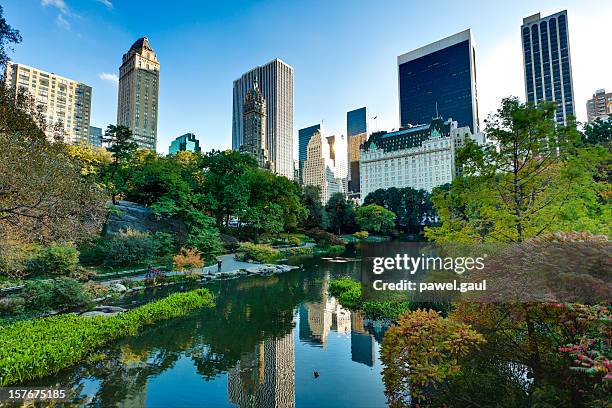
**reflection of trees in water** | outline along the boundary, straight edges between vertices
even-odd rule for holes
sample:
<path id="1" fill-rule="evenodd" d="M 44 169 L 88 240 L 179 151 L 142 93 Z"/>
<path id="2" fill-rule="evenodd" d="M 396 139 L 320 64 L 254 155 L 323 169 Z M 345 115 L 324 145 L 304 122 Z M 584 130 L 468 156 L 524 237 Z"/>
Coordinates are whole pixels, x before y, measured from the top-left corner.
<path id="1" fill-rule="evenodd" d="M 86 363 L 81 368 L 60 374 L 51 379 L 53 383 L 77 384 L 84 378 L 99 379 L 101 383 L 92 401 L 93 406 L 111 406 L 121 402 L 137 405 L 144 404 L 148 379 L 170 369 L 183 356 L 187 356 L 193 361 L 198 373 L 208 380 L 235 367 L 243 356 L 253 352 L 266 339 L 285 339 L 293 330 L 294 308 L 304 301 L 321 299 L 321 280 L 316 276 L 309 276 L 312 272 L 297 271 L 283 275 L 248 278 L 216 282 L 208 287 L 217 295 L 215 308 L 199 311 L 187 317 L 161 323 L 146 329 L 139 336 L 122 340 L 106 350 L 108 358 L 94 363 Z M 49 377 L 40 383 L 51 383 Z"/>

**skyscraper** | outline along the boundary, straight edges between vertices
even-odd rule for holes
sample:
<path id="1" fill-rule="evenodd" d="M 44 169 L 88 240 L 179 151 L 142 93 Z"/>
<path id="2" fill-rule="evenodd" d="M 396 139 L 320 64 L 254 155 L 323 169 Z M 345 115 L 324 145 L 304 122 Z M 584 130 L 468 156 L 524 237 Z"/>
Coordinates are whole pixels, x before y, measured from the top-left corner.
<path id="1" fill-rule="evenodd" d="M 612 116 L 612 92 L 606 93 L 606 89 L 598 89 L 593 95 L 593 97 L 587 101 L 586 108 L 587 106 L 587 115 L 589 123 L 598 118 L 604 119 Z"/>
<path id="2" fill-rule="evenodd" d="M 556 119 L 558 123 L 565 124 L 568 115 L 575 116 L 569 40 L 568 29 L 567 12 L 565 10 L 543 18 L 538 13 L 523 19 L 523 24 L 521 28 L 525 79 L 526 101 L 536 104 L 543 101 L 555 101 L 557 105 Z"/>
<path id="3" fill-rule="evenodd" d="M 25 92 L 33 97 L 36 103 L 42 110 L 46 127 L 45 131 L 49 138 L 53 137 L 54 126 L 60 124 L 64 133 L 64 141 L 71 144 L 88 143 L 89 139 L 92 88 L 80 82 L 22 64 L 8 61 L 6 68 L 5 82 L 8 88 L 15 92 Z"/>
<path id="4" fill-rule="evenodd" d="M 473 133 L 477 132 L 479 124 L 476 80 L 475 51 L 471 30 L 467 29 L 461 32 L 402 55 L 397 58 L 400 114 L 400 125 L 404 127 L 411 125 L 429 124 L 432 119 L 440 116 L 451 117 L 458 122 L 459 126 L 469 126 Z"/>
<path id="5" fill-rule="evenodd" d="M 360 188 L 359 175 L 359 169 L 360 147 L 367 139 L 367 118 L 366 107 L 360 108 L 347 112 L 347 146 L 348 150 L 347 154 L 348 166 L 348 193 L 359 193 Z"/>
<path id="6" fill-rule="evenodd" d="M 298 155 L 299 163 L 300 181 L 304 182 L 303 181 L 303 169 L 307 156 L 307 147 L 309 142 L 311 138 L 317 131 L 321 131 L 321 124 L 317 124 L 298 130 Z"/>
<path id="7" fill-rule="evenodd" d="M 129 127 L 137 144 L 141 148 L 156 150 L 158 110 L 159 78 L 160 65 L 156 55 L 146 36 L 137 40 L 123 56 L 119 72 L 118 108 L 117 113 L 117 124 Z"/>
<path id="8" fill-rule="evenodd" d="M 349 138 L 352 136 L 367 132 L 367 128 L 366 107 L 361 108 L 357 109 L 347 112 L 347 135 Z"/>
<path id="9" fill-rule="evenodd" d="M 97 147 L 101 147 L 102 145 L 102 137 L 103 133 L 101 128 L 92 126 L 90 126 L 89 129 L 88 143 L 93 146 Z"/>
<path id="10" fill-rule="evenodd" d="M 186 133 L 174 139 L 171 143 L 169 149 L 169 154 L 175 154 L 181 151 L 188 151 L 196 153 L 201 153 L 201 148 L 198 140 L 194 133 Z"/>
<path id="11" fill-rule="evenodd" d="M 243 142 L 240 147 L 240 151 L 251 154 L 256 160 L 259 166 L 263 168 L 269 168 L 273 170 L 273 166 L 270 162 L 266 145 L 266 102 L 259 88 L 258 80 L 256 77 L 252 89 L 246 94 L 243 106 L 243 127 L 244 129 Z"/>
<path id="12" fill-rule="evenodd" d="M 293 167 L 293 88 L 294 84 L 293 77 L 294 71 L 292 67 L 279 59 L 276 59 L 266 64 L 255 68 L 244 74 L 233 83 L 233 107 L 232 146 L 233 150 L 239 150 L 244 142 L 244 116 L 243 107 L 246 93 L 253 88 L 253 82 L 258 78 L 260 88 L 266 103 L 266 144 L 270 161 L 274 163 L 274 169 L 277 174 L 293 179 L 294 174 Z"/>
<path id="13" fill-rule="evenodd" d="M 330 140 L 324 137 L 319 130 L 311 138 L 307 147 L 307 158 L 304 164 L 303 184 L 317 186 L 320 188 L 322 205 L 325 205 L 333 193 L 341 192 L 341 182 L 337 179 L 335 167 L 331 155 L 331 147 Z"/>

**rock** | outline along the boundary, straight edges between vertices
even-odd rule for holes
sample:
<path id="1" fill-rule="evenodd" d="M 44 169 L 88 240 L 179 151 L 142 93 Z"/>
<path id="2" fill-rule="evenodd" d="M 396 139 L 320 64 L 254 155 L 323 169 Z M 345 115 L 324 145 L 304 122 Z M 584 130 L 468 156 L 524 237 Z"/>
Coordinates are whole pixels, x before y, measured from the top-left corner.
<path id="1" fill-rule="evenodd" d="M 135 291 L 140 290 L 146 289 L 145 288 L 145 286 L 138 286 L 133 288 Z"/>
<path id="2" fill-rule="evenodd" d="M 125 312 L 128 310 L 121 307 L 115 306 L 109 306 L 104 305 L 100 306 L 97 306 L 92 310 L 96 311 L 100 311 L 106 313 L 116 313 Z"/>
<path id="3" fill-rule="evenodd" d="M 249 274 L 257 274 L 261 273 L 260 269 L 257 267 L 250 267 L 252 268 L 247 268 L 246 271 Z"/>
<path id="4" fill-rule="evenodd" d="M 123 284 L 116 282 L 117 283 L 112 283 L 109 287 L 110 290 L 117 292 L 122 293 L 127 291 L 127 289 Z"/>

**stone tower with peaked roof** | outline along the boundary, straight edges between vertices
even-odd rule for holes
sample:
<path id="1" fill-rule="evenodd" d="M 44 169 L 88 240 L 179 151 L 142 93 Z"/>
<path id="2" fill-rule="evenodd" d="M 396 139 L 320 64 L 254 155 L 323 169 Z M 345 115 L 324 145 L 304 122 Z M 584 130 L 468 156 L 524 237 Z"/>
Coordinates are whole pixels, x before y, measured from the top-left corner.
<path id="1" fill-rule="evenodd" d="M 272 169 L 272 165 L 269 161 L 268 151 L 266 145 L 266 102 L 259 87 L 258 77 L 256 77 L 253 83 L 253 88 L 246 93 L 243 106 L 243 118 L 244 132 L 243 143 L 239 150 L 250 154 L 256 159 L 259 166 L 265 168 Z"/>
<path id="2" fill-rule="evenodd" d="M 140 148 L 156 150 L 158 110 L 159 80 L 160 65 L 156 54 L 152 48 L 147 37 L 142 37 L 137 40 L 123 56 L 119 72 L 118 108 L 117 113 L 117 124 L 129 127 L 135 140 Z"/>

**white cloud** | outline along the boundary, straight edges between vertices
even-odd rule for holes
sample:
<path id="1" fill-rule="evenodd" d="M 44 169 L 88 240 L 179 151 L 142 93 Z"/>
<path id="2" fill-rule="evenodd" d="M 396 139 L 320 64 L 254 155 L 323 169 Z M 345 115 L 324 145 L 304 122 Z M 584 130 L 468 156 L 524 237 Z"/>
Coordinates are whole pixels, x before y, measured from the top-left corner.
<path id="1" fill-rule="evenodd" d="M 67 6 L 64 0 L 41 0 L 41 5 L 45 7 L 49 6 L 57 8 L 62 14 L 67 14 L 69 11 Z"/>
<path id="2" fill-rule="evenodd" d="M 107 7 L 107 9 L 111 10 L 113 9 L 113 5 L 111 1 L 109 0 L 98 0 L 100 3 Z"/>
<path id="3" fill-rule="evenodd" d="M 56 8 L 59 12 L 56 19 L 56 22 L 59 27 L 66 30 L 70 30 L 71 26 L 69 22 L 66 17 L 73 16 L 73 14 L 68 7 L 64 0 L 41 0 L 41 5 L 44 7 L 52 7 Z"/>
<path id="4" fill-rule="evenodd" d="M 65 19 L 64 14 L 59 13 L 56 19 L 56 21 L 57 25 L 62 28 L 66 30 L 70 30 L 71 26 L 69 22 Z"/>
<path id="5" fill-rule="evenodd" d="M 118 84 L 119 79 L 118 76 L 118 75 L 110 73 L 104 72 L 103 72 L 98 75 L 100 79 Z"/>

